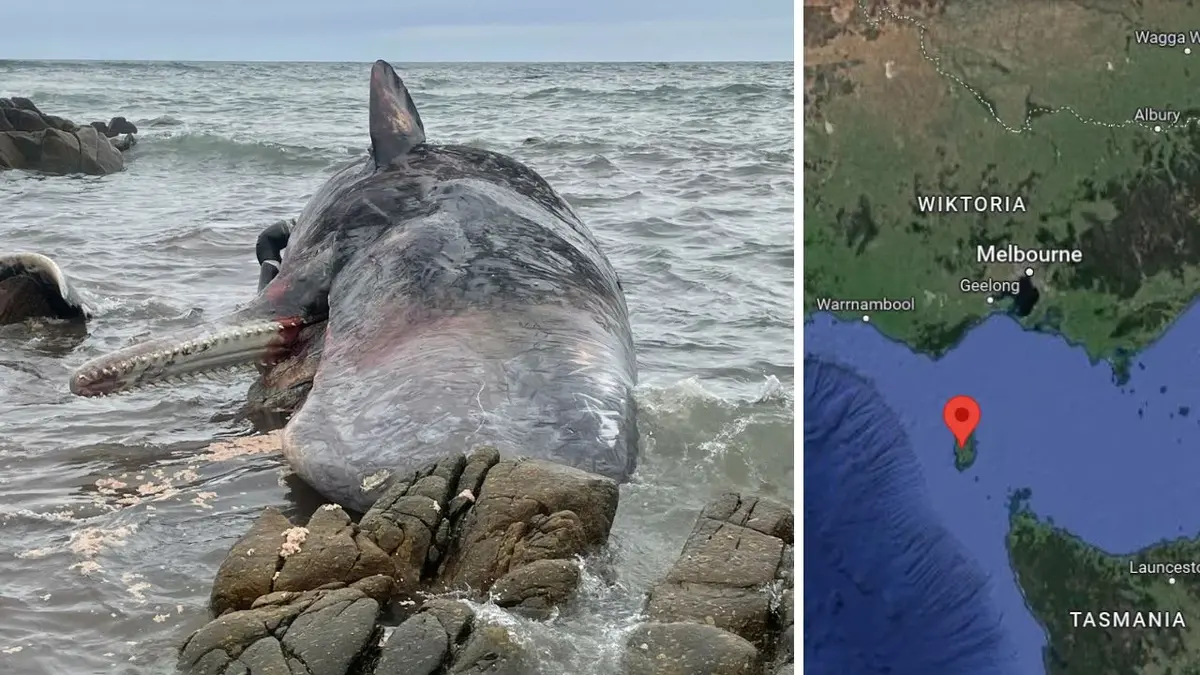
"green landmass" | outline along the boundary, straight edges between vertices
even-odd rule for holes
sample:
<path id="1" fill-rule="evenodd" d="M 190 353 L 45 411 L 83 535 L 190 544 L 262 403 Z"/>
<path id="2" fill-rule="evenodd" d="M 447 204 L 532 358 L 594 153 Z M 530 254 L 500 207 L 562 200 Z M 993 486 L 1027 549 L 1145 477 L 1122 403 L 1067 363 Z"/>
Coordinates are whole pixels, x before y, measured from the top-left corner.
<path id="1" fill-rule="evenodd" d="M 973 465 L 976 459 L 977 453 L 977 442 L 975 436 L 972 434 L 964 445 L 960 448 L 956 441 L 954 445 L 955 467 L 961 472 L 965 471 Z"/>
<path id="2" fill-rule="evenodd" d="M 1187 124 L 1158 131 L 1129 123 L 1138 107 L 1170 108 L 1186 119 L 1200 115 L 1200 43 L 1191 57 L 1181 49 L 1131 44 L 1134 29 L 1200 30 L 1200 16 L 1189 2 L 1044 2 L 1040 0 L 927 2 L 910 0 L 894 5 L 917 23 L 883 15 L 879 2 L 868 3 L 880 20 L 872 23 L 854 2 L 805 7 L 804 201 L 804 312 L 814 312 L 816 299 L 916 298 L 917 311 L 872 313 L 872 325 L 918 351 L 938 356 L 953 346 L 970 327 L 1003 306 L 987 304 L 985 295 L 958 290 L 960 279 L 1015 281 L 1026 264 L 976 262 L 976 246 L 1081 250 L 1082 263 L 1033 264 L 1040 300 L 1021 323 L 1029 329 L 1059 333 L 1097 359 L 1113 360 L 1119 379 L 1128 373 L 1128 358 L 1154 340 L 1190 303 L 1200 285 L 1200 125 Z M 919 213 L 917 195 L 1022 195 L 1028 210 L 1023 213 Z"/>
<path id="3" fill-rule="evenodd" d="M 1130 574 L 1130 564 L 1200 562 L 1200 539 L 1182 539 L 1159 543 L 1127 556 L 1106 554 L 1066 531 L 1040 519 L 1026 509 L 1013 514 L 1007 544 L 1011 564 L 1031 612 L 1047 632 L 1048 644 L 1045 650 L 1046 675 L 1200 675 L 1200 575 Z M 1072 612 L 1128 611 L 1168 611 L 1181 613 L 1188 627 L 1123 627 L 1073 626 Z"/>

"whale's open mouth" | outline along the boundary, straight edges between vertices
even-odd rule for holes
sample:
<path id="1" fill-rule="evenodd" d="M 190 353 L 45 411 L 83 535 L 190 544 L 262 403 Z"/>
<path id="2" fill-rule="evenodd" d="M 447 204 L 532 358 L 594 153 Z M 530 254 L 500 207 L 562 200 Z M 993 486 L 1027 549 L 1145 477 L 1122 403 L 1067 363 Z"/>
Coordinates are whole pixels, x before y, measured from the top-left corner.
<path id="1" fill-rule="evenodd" d="M 298 346 L 297 342 L 303 328 L 323 322 L 325 318 L 311 319 L 296 317 L 261 319 L 246 317 L 240 322 L 221 321 L 221 328 L 198 328 L 168 338 L 141 343 L 109 353 L 86 362 L 75 371 L 70 380 L 70 389 L 73 394 L 86 397 L 104 396 L 146 386 L 174 381 L 185 377 L 245 366 L 274 364 L 291 356 Z"/>

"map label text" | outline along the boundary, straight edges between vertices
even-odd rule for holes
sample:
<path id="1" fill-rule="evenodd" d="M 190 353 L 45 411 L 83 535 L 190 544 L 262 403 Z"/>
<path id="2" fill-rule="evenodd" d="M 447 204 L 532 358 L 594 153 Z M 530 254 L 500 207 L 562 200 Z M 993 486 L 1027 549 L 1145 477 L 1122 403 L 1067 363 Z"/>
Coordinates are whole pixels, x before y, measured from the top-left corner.
<path id="1" fill-rule="evenodd" d="M 1139 30 L 1134 33 L 1135 43 L 1144 44 L 1168 48 L 1175 47 L 1184 44 L 1200 44 L 1200 31 L 1181 32 L 1167 32 L 1143 30 Z"/>
<path id="2" fill-rule="evenodd" d="M 925 213 L 986 213 L 991 212 L 1004 213 L 1023 212 L 1027 210 L 1022 196 L 977 195 L 918 195 L 917 200 L 918 210 Z"/>
<path id="3" fill-rule="evenodd" d="M 1137 109 L 1133 117 L 1134 121 L 1145 122 L 1166 122 L 1171 124 L 1175 124 L 1179 121 L 1181 113 L 1178 111 L 1148 107 L 1143 107 Z"/>
<path id="4" fill-rule="evenodd" d="M 1004 293 L 1016 295 L 1019 291 L 1019 282 L 1015 281 L 999 281 L 992 279 L 988 279 L 980 281 L 975 281 L 963 278 L 959 283 L 959 287 L 962 292 L 969 293 Z"/>
<path id="5" fill-rule="evenodd" d="M 977 247 L 977 261 L 981 263 L 1080 263 L 1084 257 L 1080 250 L 1050 249 L 1023 249 L 1011 244 L 999 249 L 994 245 L 985 247 L 981 245 Z"/>
<path id="6" fill-rule="evenodd" d="M 1186 620 L 1181 612 L 1159 611 L 1138 612 L 1134 611 L 1103 611 L 1093 612 L 1071 611 L 1072 622 L 1074 627 L 1123 628 L 1136 628 L 1187 627 Z"/>
<path id="7" fill-rule="evenodd" d="M 896 300 L 885 298 L 866 300 L 841 300 L 826 298 L 817 298 L 815 304 L 817 311 L 841 312 L 915 311 L 915 296 L 906 299 Z"/>

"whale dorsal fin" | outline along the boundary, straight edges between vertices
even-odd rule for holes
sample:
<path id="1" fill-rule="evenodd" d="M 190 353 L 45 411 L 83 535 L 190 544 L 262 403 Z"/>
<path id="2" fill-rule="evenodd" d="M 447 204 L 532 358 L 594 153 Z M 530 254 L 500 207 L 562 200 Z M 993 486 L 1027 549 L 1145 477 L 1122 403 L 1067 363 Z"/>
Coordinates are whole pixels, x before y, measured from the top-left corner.
<path id="1" fill-rule="evenodd" d="M 424 142 L 425 136 L 422 122 L 416 107 L 403 82 L 391 65 L 381 59 L 374 63 L 371 72 L 369 110 L 369 125 L 373 156 L 377 168 L 385 167 L 404 155 L 412 148 Z"/>

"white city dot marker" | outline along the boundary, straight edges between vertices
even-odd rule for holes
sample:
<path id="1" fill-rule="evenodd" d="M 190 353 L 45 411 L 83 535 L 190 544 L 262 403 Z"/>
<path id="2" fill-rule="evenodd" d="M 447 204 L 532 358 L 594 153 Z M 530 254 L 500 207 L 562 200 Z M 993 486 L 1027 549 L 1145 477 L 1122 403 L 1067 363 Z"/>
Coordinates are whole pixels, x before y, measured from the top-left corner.
<path id="1" fill-rule="evenodd" d="M 1183 50 L 1185 55 L 1190 55 L 1191 53 L 1191 48 L 1186 48 Z"/>
<path id="2" fill-rule="evenodd" d="M 1168 579 L 1169 584 L 1174 584 L 1176 583 L 1176 579 L 1173 577 L 1172 577 Z"/>
<path id="3" fill-rule="evenodd" d="M 993 304 L 994 302 L 994 298 L 990 296 L 986 298 L 987 305 L 988 304 Z"/>
<path id="4" fill-rule="evenodd" d="M 870 320 L 870 319 L 869 315 L 864 315 L 862 320 L 865 322 L 869 322 Z"/>
<path id="5" fill-rule="evenodd" d="M 1159 125 L 1157 125 L 1152 129 L 1156 132 L 1160 132 L 1162 131 L 1162 127 Z"/>
<path id="6" fill-rule="evenodd" d="M 1034 275 L 1034 269 L 1031 267 L 1025 269 L 1025 275 L 1031 277 Z"/>

